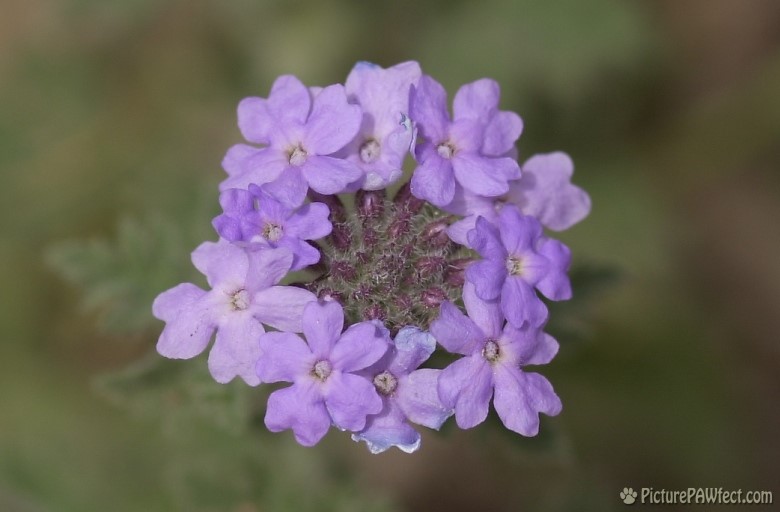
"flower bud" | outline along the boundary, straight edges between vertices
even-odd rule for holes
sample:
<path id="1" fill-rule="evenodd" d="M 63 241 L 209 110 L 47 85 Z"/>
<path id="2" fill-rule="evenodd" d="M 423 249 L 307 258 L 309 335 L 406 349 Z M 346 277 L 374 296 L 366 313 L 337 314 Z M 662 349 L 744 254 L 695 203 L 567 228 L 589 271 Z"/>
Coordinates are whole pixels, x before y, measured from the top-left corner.
<path id="1" fill-rule="evenodd" d="M 356 194 L 355 199 L 357 212 L 360 219 L 365 223 L 378 218 L 382 216 L 384 210 L 385 190 L 380 190 L 370 191 L 360 190 Z"/>

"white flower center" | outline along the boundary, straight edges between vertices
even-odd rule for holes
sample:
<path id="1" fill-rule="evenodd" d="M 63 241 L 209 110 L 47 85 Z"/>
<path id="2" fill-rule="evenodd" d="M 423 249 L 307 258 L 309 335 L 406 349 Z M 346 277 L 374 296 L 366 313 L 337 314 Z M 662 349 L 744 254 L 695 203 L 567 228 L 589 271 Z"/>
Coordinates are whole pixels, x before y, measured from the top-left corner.
<path id="1" fill-rule="evenodd" d="M 518 276 L 522 275 L 523 271 L 523 263 L 522 259 L 516 256 L 509 256 L 506 261 L 506 268 L 510 275 L 514 276 Z"/>
<path id="2" fill-rule="evenodd" d="M 371 163 L 375 161 L 379 158 L 381 148 L 379 142 L 373 139 L 367 139 L 361 146 L 359 152 L 361 161 L 364 163 Z"/>
<path id="3" fill-rule="evenodd" d="M 332 367 L 331 363 L 327 360 L 321 360 L 316 362 L 312 369 L 311 373 L 314 377 L 323 382 L 329 377 L 332 372 Z"/>
<path id="4" fill-rule="evenodd" d="M 301 166 L 307 160 L 308 154 L 299 144 L 289 152 L 289 164 L 296 166 Z"/>
<path id="5" fill-rule="evenodd" d="M 266 223 L 262 230 L 262 237 L 269 241 L 274 242 L 278 241 L 283 235 L 283 227 L 274 223 Z"/>
<path id="6" fill-rule="evenodd" d="M 495 363 L 500 359 L 501 355 L 500 349 L 497 343 L 492 340 L 488 340 L 483 348 L 482 353 L 484 359 L 491 363 Z"/>
<path id="7" fill-rule="evenodd" d="M 235 311 L 243 311 L 247 309 L 249 305 L 250 301 L 250 297 L 248 292 L 244 289 L 240 289 L 230 295 L 230 307 Z"/>
<path id="8" fill-rule="evenodd" d="M 451 159 L 457 149 L 449 142 L 445 142 L 438 145 L 436 149 L 439 155 L 443 158 L 447 159 Z"/>
<path id="9" fill-rule="evenodd" d="M 385 371 L 376 375 L 373 380 L 373 383 L 379 393 L 385 396 L 391 395 L 397 389 L 397 378 L 393 374 L 388 371 Z"/>

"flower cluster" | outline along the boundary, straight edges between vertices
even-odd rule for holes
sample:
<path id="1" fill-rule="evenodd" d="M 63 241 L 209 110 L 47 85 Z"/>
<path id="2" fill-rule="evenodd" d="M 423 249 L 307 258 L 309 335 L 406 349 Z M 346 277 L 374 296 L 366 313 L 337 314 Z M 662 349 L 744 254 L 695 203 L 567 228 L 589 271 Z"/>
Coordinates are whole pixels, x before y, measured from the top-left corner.
<path id="1" fill-rule="evenodd" d="M 220 240 L 201 244 L 192 254 L 192 263 L 207 279 L 209 291 L 187 282 L 160 294 L 152 305 L 155 316 L 166 323 L 156 348 L 168 358 L 191 359 L 209 348 L 208 368 L 219 384 L 239 377 L 248 385 L 291 383 L 270 393 L 265 414 L 265 426 L 274 432 L 290 429 L 299 443 L 308 446 L 318 443 L 332 426 L 349 431 L 375 454 L 394 446 L 411 453 L 420 447 L 420 435 L 413 425 L 437 429 L 453 414 L 458 427 L 471 428 L 485 421 L 491 400 L 505 427 L 526 436 L 537 435 L 540 414 L 557 415 L 562 405 L 548 380 L 525 367 L 550 362 L 559 344 L 543 330 L 549 316 L 543 297 L 554 301 L 570 299 L 570 250 L 543 230 L 563 231 L 589 214 L 589 195 L 571 183 L 573 164 L 564 153 L 536 155 L 519 165 L 515 145 L 524 125 L 516 113 L 499 110 L 499 85 L 487 78 L 462 86 L 455 96 L 451 115 L 444 88 L 411 61 L 388 68 L 358 62 L 343 84 L 308 88 L 292 75 L 276 79 L 267 98 L 247 97 L 238 105 L 238 125 L 246 143 L 230 147 L 222 163 L 228 177 L 220 185 L 222 213 L 212 221 Z M 428 362 L 438 347 L 460 357 L 444 368 Z M 404 184 L 404 164 L 410 154 L 417 164 Z"/>

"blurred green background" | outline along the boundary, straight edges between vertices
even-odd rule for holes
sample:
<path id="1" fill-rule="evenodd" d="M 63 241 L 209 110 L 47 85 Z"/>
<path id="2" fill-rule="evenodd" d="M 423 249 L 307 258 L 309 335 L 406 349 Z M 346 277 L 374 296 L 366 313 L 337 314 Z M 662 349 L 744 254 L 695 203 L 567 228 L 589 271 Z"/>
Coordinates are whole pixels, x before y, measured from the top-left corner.
<path id="1" fill-rule="evenodd" d="M 0 18 L 0 359 L 0 511 L 112 511 L 427 510 L 432 511 L 621 510 L 618 493 L 624 486 L 678 489 L 700 486 L 773 490 L 778 501 L 780 361 L 780 3 L 771 0 L 517 1 L 189 1 L 5 0 Z M 588 219 L 560 237 L 572 246 L 576 264 L 601 285 L 576 288 L 577 300 L 554 311 L 561 352 L 544 371 L 563 400 L 564 413 L 543 423 L 540 437 L 522 440 L 489 423 L 471 431 L 425 432 L 422 451 L 412 456 L 395 451 L 377 457 L 336 431 L 314 450 L 296 446 L 289 433 L 272 435 L 261 429 L 263 391 L 213 384 L 204 373 L 205 361 L 171 362 L 148 356 L 163 324 L 150 317 L 150 301 L 157 293 L 194 275 L 187 256 L 200 240 L 215 238 L 208 223 L 218 210 L 216 186 L 225 149 L 240 140 L 235 117 L 236 102 L 247 95 L 266 95 L 275 76 L 291 72 L 313 86 L 342 81 L 357 59 L 388 66 L 412 58 L 453 93 L 462 84 L 487 75 L 502 83 L 502 107 L 520 113 L 527 126 L 519 144 L 521 156 L 561 149 L 573 155 L 576 182 L 591 192 L 594 208 Z"/>

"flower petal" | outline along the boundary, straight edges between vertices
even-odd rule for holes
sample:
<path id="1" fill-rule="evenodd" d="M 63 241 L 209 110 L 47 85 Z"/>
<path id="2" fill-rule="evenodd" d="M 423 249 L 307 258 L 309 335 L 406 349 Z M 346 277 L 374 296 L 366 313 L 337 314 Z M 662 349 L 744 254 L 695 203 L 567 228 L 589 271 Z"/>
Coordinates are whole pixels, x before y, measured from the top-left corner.
<path id="1" fill-rule="evenodd" d="M 285 228 L 285 232 L 290 235 L 305 240 L 316 240 L 324 237 L 330 234 L 332 230 L 332 225 L 329 219 L 330 212 L 328 207 L 324 203 L 307 203 L 299 208 L 287 221 Z"/>
<path id="2" fill-rule="evenodd" d="M 507 251 L 503 244 L 497 227 L 482 216 L 476 218 L 474 231 L 468 234 L 469 244 L 484 258 L 494 260 L 503 264 L 508 255 Z"/>
<path id="3" fill-rule="evenodd" d="M 482 147 L 482 154 L 490 156 L 506 156 L 514 147 L 515 143 L 521 135 L 523 128 L 523 124 L 522 120 L 516 113 L 507 111 L 500 111 L 494 115 L 485 129 L 484 136 L 484 141 Z"/>
<path id="4" fill-rule="evenodd" d="M 280 332 L 270 332 L 261 336 L 259 341 L 261 352 L 256 368 L 256 372 L 262 383 L 273 383 L 283 381 L 292 382 L 309 371 L 314 361 L 314 357 L 305 341 L 295 334 Z"/>
<path id="5" fill-rule="evenodd" d="M 430 141 L 436 143 L 443 141 L 446 137 L 447 128 L 450 120 L 447 108 L 447 94 L 443 86 L 427 75 L 423 75 L 416 86 L 413 86 L 410 95 L 410 116 L 417 124 L 421 136 Z"/>
<path id="6" fill-rule="evenodd" d="M 417 369 L 421 364 L 427 360 L 434 351 L 436 346 L 436 338 L 430 333 L 421 330 L 412 326 L 405 326 L 398 331 L 393 342 L 393 356 L 387 368 L 393 375 L 406 375 L 413 370 Z"/>
<path id="7" fill-rule="evenodd" d="M 281 331 L 294 332 L 299 332 L 303 331 L 302 319 L 306 305 L 316 301 L 316 296 L 307 290 L 291 286 L 273 286 L 256 293 L 252 300 L 252 310 L 255 317 L 263 323 Z"/>
<path id="8" fill-rule="evenodd" d="M 238 126 L 244 138 L 248 141 L 261 144 L 267 144 L 269 141 L 269 135 L 276 121 L 271 115 L 267 107 L 267 100 L 257 97 L 247 97 L 240 101 L 237 109 L 238 119 Z"/>
<path id="9" fill-rule="evenodd" d="M 452 160 L 454 174 L 458 182 L 466 189 L 476 194 L 491 197 L 499 196 L 508 192 L 509 188 L 508 180 L 520 178 L 520 168 L 516 161 L 510 158 L 500 158 L 486 157 L 473 153 L 456 153 Z"/>
<path id="10" fill-rule="evenodd" d="M 288 429 L 292 429 L 296 440 L 303 446 L 314 446 L 324 437 L 331 425 L 331 418 L 314 383 L 305 383 L 301 382 L 274 392 L 269 396 L 265 419 L 265 426 L 272 432 L 278 432 Z"/>
<path id="11" fill-rule="evenodd" d="M 435 429 L 439 428 L 454 412 L 451 408 L 446 408 L 440 401 L 438 391 L 438 381 L 441 370 L 431 369 L 421 369 L 413 372 L 399 380 L 398 388 L 396 392 L 395 401 L 404 414 L 411 422 Z"/>
<path id="12" fill-rule="evenodd" d="M 350 326 L 341 336 L 338 341 L 333 347 L 329 358 L 334 367 L 346 372 L 353 372 L 364 369 L 373 364 L 383 357 L 389 348 L 389 339 L 386 339 L 372 322 L 362 322 Z"/>
<path id="13" fill-rule="evenodd" d="M 391 447 L 395 446 L 407 453 L 412 453 L 419 449 L 421 441 L 421 436 L 406 420 L 405 416 L 392 401 L 388 401 L 383 411 L 379 414 L 368 418 L 365 429 L 351 436 L 354 441 L 364 441 L 372 454 L 382 453 Z"/>
<path id="14" fill-rule="evenodd" d="M 484 78 L 462 86 L 457 92 L 453 101 L 453 111 L 455 119 L 472 119 L 479 120 L 486 122 L 492 117 L 497 110 L 500 96 L 500 86 L 496 81 Z"/>
<path id="15" fill-rule="evenodd" d="M 188 359 L 196 356 L 204 350 L 210 341 L 215 327 L 215 323 L 208 307 L 207 293 L 191 283 L 183 283 L 159 295 L 153 303 L 153 312 L 156 317 L 166 321 L 166 325 L 159 338 L 157 345 L 157 351 L 164 357 L 175 359 Z"/>
<path id="16" fill-rule="evenodd" d="M 334 345 L 341 335 L 344 321 L 343 308 L 338 302 L 313 301 L 304 306 L 302 330 L 313 353 L 319 358 L 329 357 Z"/>
<path id="17" fill-rule="evenodd" d="M 462 294 L 466 311 L 469 317 L 481 330 L 486 338 L 494 339 L 498 337 L 502 330 L 504 322 L 504 317 L 499 302 L 495 300 L 488 301 L 480 298 L 476 293 L 474 284 L 470 282 L 465 282 Z"/>
<path id="18" fill-rule="evenodd" d="M 349 184 L 361 178 L 362 172 L 359 167 L 352 162 L 342 159 L 324 156 L 312 156 L 301 166 L 301 170 L 306 181 L 311 188 L 320 194 L 329 195 L 340 193 L 344 191 Z"/>
<path id="19" fill-rule="evenodd" d="M 222 163 L 229 175 L 219 186 L 221 191 L 233 188 L 246 189 L 252 184 L 260 185 L 277 180 L 290 165 L 287 156 L 281 151 L 272 147 L 249 151 L 239 146 L 233 146 L 225 156 Z"/>
<path id="20" fill-rule="evenodd" d="M 291 267 L 293 259 L 292 253 L 286 248 L 262 247 L 258 249 L 248 249 L 246 255 L 248 262 L 247 272 L 245 280 L 245 288 L 251 292 L 267 288 L 279 282 L 287 273 Z"/>
<path id="21" fill-rule="evenodd" d="M 523 163 L 523 177 L 510 185 L 510 197 L 526 214 L 535 216 L 549 229 L 557 231 L 564 230 L 579 222 L 589 214 L 591 207 L 590 197 L 585 191 L 571 183 L 573 171 L 573 162 L 569 156 L 561 152 L 535 155 Z"/>
<path id="22" fill-rule="evenodd" d="M 218 328 L 215 342 L 209 354 L 208 367 L 213 378 L 220 383 L 227 383 L 237 376 L 241 377 L 249 386 L 257 386 L 260 382 L 255 369 L 260 355 L 259 337 L 265 332 L 262 325 L 248 314 L 231 313 L 221 322 Z"/>
<path id="23" fill-rule="evenodd" d="M 199 271 L 207 277 L 208 284 L 213 288 L 222 285 L 228 288 L 238 288 L 244 286 L 249 268 L 249 257 L 245 249 L 232 244 L 224 240 L 216 242 L 205 242 L 198 246 L 191 254 L 192 263 Z"/>
<path id="24" fill-rule="evenodd" d="M 342 430 L 359 431 L 365 427 L 367 415 L 378 414 L 383 409 L 383 402 L 372 383 L 365 378 L 349 373 L 333 372 L 328 379 L 325 394 L 325 404 L 334 424 Z"/>
<path id="25" fill-rule="evenodd" d="M 520 278 L 511 276 L 506 279 L 502 288 L 501 297 L 501 308 L 507 320 L 514 326 L 518 328 L 522 328 L 524 323 L 528 322 L 531 327 L 539 327 L 547 320 L 548 312 L 547 308 L 543 301 L 537 296 L 532 287 Z"/>
<path id="26" fill-rule="evenodd" d="M 539 252 L 550 261 L 547 274 L 536 284 L 537 289 L 548 298 L 552 300 L 569 300 L 572 296 L 572 292 L 570 280 L 566 273 L 569 267 L 571 260 L 571 252 L 567 246 L 556 240 L 548 239 L 544 239 L 539 248 Z"/>
<path id="27" fill-rule="evenodd" d="M 525 436 L 535 436 L 539 429 L 539 412 L 553 417 L 558 414 L 562 408 L 561 402 L 547 379 L 536 373 L 524 373 L 518 369 L 499 366 L 495 373 L 495 389 L 494 406 L 504 425 L 509 429 Z"/>
<path id="28" fill-rule="evenodd" d="M 514 205 L 505 205 L 499 213 L 499 231 L 502 242 L 509 254 L 515 254 L 532 249 L 536 242 L 542 235 L 542 228 L 537 219 L 531 216 L 523 215 L 520 212 Z"/>
<path id="29" fill-rule="evenodd" d="M 314 99 L 312 111 L 305 126 L 303 145 L 310 153 L 318 155 L 329 155 L 339 150 L 349 143 L 357 134 L 361 124 L 362 116 L 362 109 L 357 105 L 348 104 L 344 86 L 337 84 L 324 88 Z"/>
<path id="30" fill-rule="evenodd" d="M 466 280 L 474 284 L 476 295 L 483 300 L 489 301 L 497 299 L 501 293 L 502 287 L 507 279 L 507 273 L 505 265 L 501 261 L 486 259 L 471 264 L 467 267 L 465 272 Z"/>
<path id="31" fill-rule="evenodd" d="M 276 180 L 269 182 L 265 182 L 261 189 L 285 206 L 289 208 L 296 208 L 302 204 L 306 196 L 308 190 L 308 186 L 299 167 L 288 165 L 282 174 Z"/>
<path id="32" fill-rule="evenodd" d="M 268 109 L 275 118 L 282 124 L 292 123 L 303 124 L 308 117 L 311 105 L 311 98 L 309 90 L 306 87 L 299 79 L 291 75 L 283 75 L 276 79 L 270 92 L 267 102 Z"/>
<path id="33" fill-rule="evenodd" d="M 442 404 L 446 407 L 455 409 L 456 422 L 461 429 L 471 428 L 481 423 L 486 419 L 489 407 L 489 403 L 493 392 L 491 370 L 490 366 L 480 355 L 465 357 L 451 364 L 441 372 L 438 381 L 438 391 Z"/>
<path id="34" fill-rule="evenodd" d="M 454 196 L 456 184 L 452 170 L 452 167 L 449 161 L 439 157 L 433 157 L 427 159 L 414 170 L 411 181 L 411 190 L 413 195 L 418 198 L 426 200 L 437 206 L 443 206 L 451 202 Z"/>
<path id="35" fill-rule="evenodd" d="M 466 355 L 472 354 L 478 345 L 486 340 L 486 334 L 469 318 L 465 315 L 451 302 L 445 300 L 440 307 L 440 315 L 431 323 L 430 330 L 437 342 L 450 352 Z"/>
<path id="36" fill-rule="evenodd" d="M 319 261 L 321 256 L 320 251 L 308 243 L 298 238 L 286 236 L 277 242 L 277 247 L 287 248 L 293 255 L 292 265 L 290 269 L 292 271 L 300 270 Z"/>

